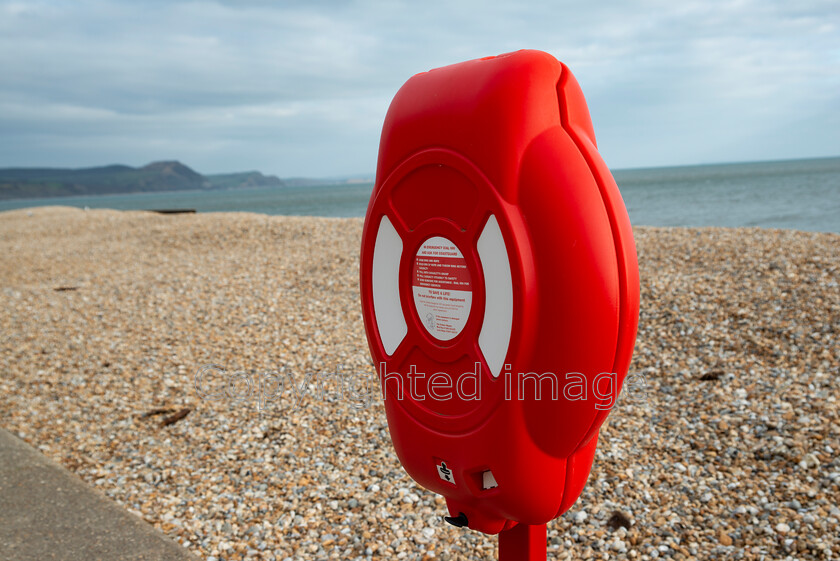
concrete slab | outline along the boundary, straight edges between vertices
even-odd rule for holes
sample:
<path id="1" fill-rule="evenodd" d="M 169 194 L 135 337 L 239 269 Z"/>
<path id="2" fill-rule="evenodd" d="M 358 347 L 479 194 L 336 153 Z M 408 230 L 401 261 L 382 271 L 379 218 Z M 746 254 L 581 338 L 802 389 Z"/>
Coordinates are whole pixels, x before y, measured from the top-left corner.
<path id="1" fill-rule="evenodd" d="M 6 561 L 41 560 L 87 560 L 104 559 L 118 561 L 162 560 L 167 561 L 196 561 L 196 557 L 149 524 L 128 512 L 74 475 L 7 431 L 0 429 L 0 558 Z"/>

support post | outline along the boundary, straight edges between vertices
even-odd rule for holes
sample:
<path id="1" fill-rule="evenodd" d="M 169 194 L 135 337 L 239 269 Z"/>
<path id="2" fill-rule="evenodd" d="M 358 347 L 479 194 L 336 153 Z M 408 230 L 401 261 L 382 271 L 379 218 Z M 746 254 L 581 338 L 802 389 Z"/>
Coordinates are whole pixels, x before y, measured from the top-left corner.
<path id="1" fill-rule="evenodd" d="M 547 531 L 546 524 L 534 525 L 518 524 L 512 528 L 499 533 L 499 561 L 547 561 Z"/>

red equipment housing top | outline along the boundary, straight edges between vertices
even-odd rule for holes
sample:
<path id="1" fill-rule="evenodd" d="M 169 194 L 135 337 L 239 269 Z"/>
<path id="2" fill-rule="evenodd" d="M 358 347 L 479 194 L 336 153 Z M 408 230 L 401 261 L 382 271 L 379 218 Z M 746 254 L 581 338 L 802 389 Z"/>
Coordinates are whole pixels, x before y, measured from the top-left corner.
<path id="1" fill-rule="evenodd" d="M 485 533 L 497 533 L 518 524 L 542 524 L 567 511 L 581 493 L 590 472 L 600 426 L 614 403 L 631 360 L 638 322 L 639 284 L 637 260 L 630 222 L 618 188 L 597 150 L 588 110 L 579 85 L 566 66 L 541 51 L 520 51 L 432 70 L 412 77 L 397 93 L 387 113 L 382 132 L 375 187 L 367 210 L 361 249 L 361 301 L 370 350 L 378 370 L 390 432 L 398 457 L 409 474 L 421 485 L 446 497 L 449 513 Z"/>

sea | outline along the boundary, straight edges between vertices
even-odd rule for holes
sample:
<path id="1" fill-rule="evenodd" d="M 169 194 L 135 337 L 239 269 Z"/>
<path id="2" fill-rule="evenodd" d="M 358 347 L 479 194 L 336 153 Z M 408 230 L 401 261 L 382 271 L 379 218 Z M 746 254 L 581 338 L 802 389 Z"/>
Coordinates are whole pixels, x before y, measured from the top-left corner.
<path id="1" fill-rule="evenodd" d="M 840 233 L 840 157 L 831 158 L 617 170 L 613 172 L 633 225 L 704 227 L 708 226 L 777 228 Z M 0 211 L 30 207 L 50 205 L 127 210 L 176 209 L 194 209 L 198 212 L 252 212 L 273 215 L 292 215 L 338 217 L 364 217 L 374 183 L 351 183 L 209 191 L 192 191 L 23 199 L 0 201 Z"/>

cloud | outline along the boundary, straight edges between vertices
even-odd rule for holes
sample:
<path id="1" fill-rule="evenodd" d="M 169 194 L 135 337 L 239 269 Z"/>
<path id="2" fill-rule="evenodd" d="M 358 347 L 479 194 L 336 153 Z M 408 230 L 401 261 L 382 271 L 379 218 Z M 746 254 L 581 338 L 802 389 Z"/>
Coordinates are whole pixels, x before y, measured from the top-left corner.
<path id="1" fill-rule="evenodd" d="M 0 165 L 92 165 L 110 162 L 141 164 L 152 159 L 178 157 L 203 172 L 257 169 L 281 175 L 330 175 L 373 170 L 379 131 L 390 98 L 411 74 L 453 62 L 523 48 L 545 49 L 570 65 L 585 90 L 604 157 L 614 168 L 745 159 L 766 159 L 840 153 L 840 141 L 820 129 L 840 106 L 840 16 L 830 2 L 733 1 L 729 2 L 607 2 L 588 5 L 547 0 L 527 3 L 425 2 L 130 1 L 97 0 L 0 2 Z M 786 142 L 766 137 L 783 126 L 798 135 Z"/>

